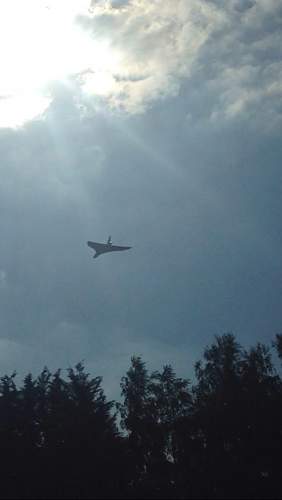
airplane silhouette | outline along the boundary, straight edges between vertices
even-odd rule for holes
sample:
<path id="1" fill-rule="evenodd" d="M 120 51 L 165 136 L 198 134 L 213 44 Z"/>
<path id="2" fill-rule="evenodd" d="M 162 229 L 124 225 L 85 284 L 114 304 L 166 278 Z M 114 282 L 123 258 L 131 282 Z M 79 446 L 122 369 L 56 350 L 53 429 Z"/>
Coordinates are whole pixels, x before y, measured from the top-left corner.
<path id="1" fill-rule="evenodd" d="M 115 251 L 120 251 L 127 250 L 131 248 L 130 246 L 120 246 L 114 245 L 113 246 L 111 237 L 110 235 L 106 244 L 89 241 L 86 244 L 96 252 L 93 257 L 93 258 L 97 258 L 101 254 L 110 252 Z"/>

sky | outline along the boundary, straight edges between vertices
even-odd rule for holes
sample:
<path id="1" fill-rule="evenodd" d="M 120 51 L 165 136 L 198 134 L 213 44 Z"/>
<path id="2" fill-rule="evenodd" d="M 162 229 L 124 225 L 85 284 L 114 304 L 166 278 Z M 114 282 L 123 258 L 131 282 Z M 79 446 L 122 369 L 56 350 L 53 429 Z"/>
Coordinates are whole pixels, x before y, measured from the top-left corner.
<path id="1" fill-rule="evenodd" d="M 217 335 L 232 331 L 246 348 L 258 341 L 270 344 L 276 333 L 281 332 L 282 262 L 281 258 L 282 160 L 282 2 L 277 0 L 86 0 L 10 0 L 0 4 L 0 229 L 0 373 L 38 374 L 46 364 L 51 370 L 66 369 L 83 360 L 90 373 L 103 376 L 106 394 L 118 399 L 120 379 L 128 369 L 132 355 L 141 355 L 153 370 L 171 362 L 179 375 L 192 377 L 194 364 Z M 133 246 L 128 252 L 105 254 L 94 260 L 86 240 L 105 242 L 110 234 L 114 244 Z"/>

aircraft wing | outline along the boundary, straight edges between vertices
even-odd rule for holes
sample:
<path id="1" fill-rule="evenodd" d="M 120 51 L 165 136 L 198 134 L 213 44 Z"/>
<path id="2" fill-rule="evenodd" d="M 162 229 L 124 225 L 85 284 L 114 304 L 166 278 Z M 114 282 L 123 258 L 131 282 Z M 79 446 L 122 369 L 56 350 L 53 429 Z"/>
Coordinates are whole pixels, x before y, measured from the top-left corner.
<path id="1" fill-rule="evenodd" d="M 88 240 L 87 245 L 91 248 L 95 250 L 95 251 L 99 253 L 106 252 L 107 250 L 108 245 L 100 243 L 89 241 Z"/>
<path id="2" fill-rule="evenodd" d="M 110 249 L 110 251 L 119 251 L 126 250 L 132 248 L 129 246 L 122 246 L 112 245 Z"/>

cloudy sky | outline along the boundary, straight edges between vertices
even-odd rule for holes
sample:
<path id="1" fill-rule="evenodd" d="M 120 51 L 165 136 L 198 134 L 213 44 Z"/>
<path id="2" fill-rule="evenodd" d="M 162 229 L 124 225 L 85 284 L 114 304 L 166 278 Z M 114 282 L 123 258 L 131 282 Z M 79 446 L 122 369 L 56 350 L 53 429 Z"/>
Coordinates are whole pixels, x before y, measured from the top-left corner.
<path id="1" fill-rule="evenodd" d="M 232 331 L 246 347 L 257 341 L 268 342 L 281 330 L 282 264 L 281 214 L 282 210 L 282 56 L 282 2 L 277 0 L 94 0 L 8 0 L 0 5 L 0 173 L 0 309 L 0 373 L 39 371 L 47 364 L 51 369 L 67 368 L 82 359 L 93 374 L 103 375 L 105 389 L 110 396 L 118 396 L 120 378 L 128 367 L 131 355 L 140 353 L 153 369 L 172 362 L 179 374 L 192 375 L 194 363 L 216 334 Z M 105 255 L 94 261 L 86 240 L 105 241 L 110 233 L 115 243 L 134 246 L 131 251 Z"/>

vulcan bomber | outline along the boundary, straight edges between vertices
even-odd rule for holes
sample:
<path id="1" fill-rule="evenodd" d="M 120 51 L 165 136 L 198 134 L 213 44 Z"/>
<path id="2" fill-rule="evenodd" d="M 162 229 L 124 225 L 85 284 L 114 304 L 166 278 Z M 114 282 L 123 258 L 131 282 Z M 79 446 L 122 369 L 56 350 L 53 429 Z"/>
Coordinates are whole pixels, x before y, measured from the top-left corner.
<path id="1" fill-rule="evenodd" d="M 106 243 L 101 243 L 89 241 L 88 240 L 87 245 L 95 251 L 95 253 L 92 258 L 96 258 L 100 255 L 104 253 L 108 253 L 111 252 L 128 250 L 129 249 L 133 247 L 127 246 L 121 246 L 113 245 L 112 240 L 110 235 Z"/>

